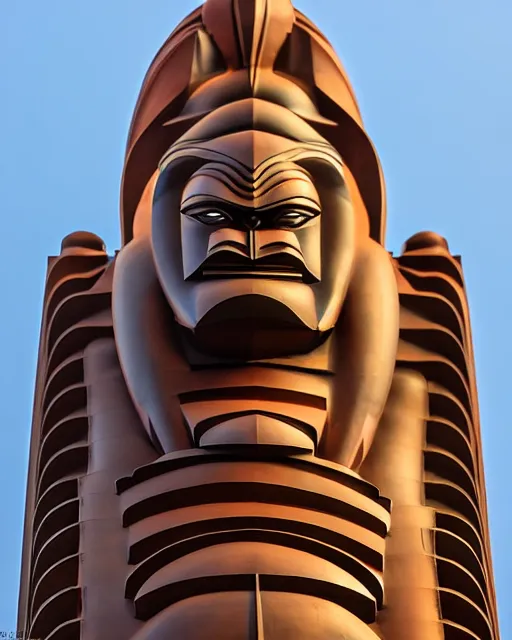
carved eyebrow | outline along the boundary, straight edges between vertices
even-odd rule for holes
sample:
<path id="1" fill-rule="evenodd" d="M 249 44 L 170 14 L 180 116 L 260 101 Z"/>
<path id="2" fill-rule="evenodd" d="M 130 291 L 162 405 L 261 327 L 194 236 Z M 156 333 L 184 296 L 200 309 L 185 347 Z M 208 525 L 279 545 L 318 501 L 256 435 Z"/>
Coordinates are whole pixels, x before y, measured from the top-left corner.
<path id="1" fill-rule="evenodd" d="M 208 163 L 214 163 L 222 165 L 240 175 L 244 179 L 251 179 L 252 173 L 251 168 L 243 164 L 233 157 L 225 153 L 209 148 L 205 145 L 211 141 L 205 141 L 202 145 L 200 141 L 195 141 L 192 145 L 190 141 L 187 143 L 176 143 L 169 148 L 162 157 L 158 164 L 159 172 L 165 172 L 173 162 L 182 158 L 191 158 L 203 160 L 205 164 Z"/>
<path id="2" fill-rule="evenodd" d="M 294 209 L 298 211 L 308 211 L 314 214 L 321 213 L 321 206 L 314 200 L 301 195 L 302 196 L 281 199 L 259 207 L 257 209 L 261 211 L 271 211 L 277 209 Z"/>
<path id="3" fill-rule="evenodd" d="M 210 209 L 223 210 L 228 210 L 231 208 L 240 208 L 239 206 L 223 198 L 212 195 L 208 195 L 208 197 L 204 197 L 200 194 L 194 194 L 181 203 L 181 212 L 185 214 L 191 211 Z"/>

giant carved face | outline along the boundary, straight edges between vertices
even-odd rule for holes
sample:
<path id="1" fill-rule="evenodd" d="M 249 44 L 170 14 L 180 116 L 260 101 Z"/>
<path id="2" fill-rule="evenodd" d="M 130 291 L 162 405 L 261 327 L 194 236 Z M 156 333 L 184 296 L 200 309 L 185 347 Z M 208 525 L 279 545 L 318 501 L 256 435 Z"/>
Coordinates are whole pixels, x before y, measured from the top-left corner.
<path id="1" fill-rule="evenodd" d="M 191 339 L 202 351 L 246 359 L 276 357 L 309 351 L 321 342 L 336 323 L 347 291 L 357 243 L 356 218 L 341 160 L 333 148 L 299 118 L 277 106 L 253 100 L 246 118 L 253 128 L 245 126 L 243 105 L 228 105 L 205 119 L 172 147 L 162 160 L 154 194 L 152 217 L 152 238 L 154 261 L 163 290 L 179 324 L 189 330 Z"/>

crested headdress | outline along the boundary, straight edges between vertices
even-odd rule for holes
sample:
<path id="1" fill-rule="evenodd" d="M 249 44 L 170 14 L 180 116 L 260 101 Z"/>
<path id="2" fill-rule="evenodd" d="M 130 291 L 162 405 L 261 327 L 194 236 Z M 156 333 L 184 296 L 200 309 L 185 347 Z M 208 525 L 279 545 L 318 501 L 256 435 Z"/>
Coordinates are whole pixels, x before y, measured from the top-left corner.
<path id="1" fill-rule="evenodd" d="M 144 80 L 135 109 L 128 138 L 121 192 L 121 213 L 123 244 L 131 240 L 133 217 L 145 187 L 166 151 L 191 127 L 213 111 L 228 104 L 250 99 L 263 100 L 280 105 L 301 118 L 336 149 L 354 177 L 369 217 L 371 237 L 382 243 L 385 229 L 385 197 L 383 176 L 377 154 L 365 131 L 352 87 L 331 45 L 314 25 L 287 0 L 208 0 L 205 4 L 185 18 L 169 37 L 152 62 Z"/>

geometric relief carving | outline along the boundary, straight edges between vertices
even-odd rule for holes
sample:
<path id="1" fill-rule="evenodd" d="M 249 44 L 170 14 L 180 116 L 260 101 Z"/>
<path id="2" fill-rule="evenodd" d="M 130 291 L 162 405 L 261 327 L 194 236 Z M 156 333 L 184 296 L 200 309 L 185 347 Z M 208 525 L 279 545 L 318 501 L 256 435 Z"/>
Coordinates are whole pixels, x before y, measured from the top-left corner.
<path id="1" fill-rule="evenodd" d="M 261 590 L 282 591 L 306 595 L 313 592 L 319 597 L 335 603 L 342 600 L 346 609 L 366 623 L 372 623 L 383 601 L 382 572 L 384 544 L 389 518 L 386 504 L 380 505 L 372 488 L 365 489 L 372 497 L 362 494 L 351 486 L 354 478 L 346 475 L 346 486 L 329 478 L 334 471 L 341 480 L 345 474 L 343 468 L 330 468 L 331 474 L 326 477 L 326 469 L 320 466 L 316 475 L 314 458 L 306 457 L 310 464 L 309 470 L 302 470 L 299 458 L 289 458 L 288 469 L 272 461 L 220 464 L 214 461 L 180 468 L 179 461 L 176 469 L 134 485 L 123 492 L 124 522 L 130 529 L 130 562 L 136 565 L 127 580 L 125 596 L 134 600 L 137 617 L 146 620 L 187 598 L 227 591 L 251 591 L 257 574 Z M 188 477 L 204 484 L 200 491 L 194 492 Z M 269 492 L 266 488 L 266 478 L 274 480 Z M 220 454 L 209 454 L 215 460 L 223 460 Z M 251 482 L 239 483 L 238 479 L 251 478 Z M 187 487 L 181 494 L 179 485 Z"/>

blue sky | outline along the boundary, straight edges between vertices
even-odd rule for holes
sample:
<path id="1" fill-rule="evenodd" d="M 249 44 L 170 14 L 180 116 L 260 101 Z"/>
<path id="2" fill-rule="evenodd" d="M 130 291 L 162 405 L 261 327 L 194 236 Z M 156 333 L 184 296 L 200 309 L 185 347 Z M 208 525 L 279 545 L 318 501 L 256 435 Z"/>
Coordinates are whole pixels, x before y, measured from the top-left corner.
<path id="1" fill-rule="evenodd" d="M 511 417 L 512 311 L 510 250 L 512 233 L 512 81 L 511 0 L 323 0 L 296 0 L 296 5 L 318 24 L 335 46 L 352 79 L 367 128 L 382 158 L 388 191 L 388 249 L 397 252 L 405 239 L 419 230 L 432 229 L 447 237 L 453 252 L 462 254 L 472 313 L 494 561 L 503 640 L 512 639 L 512 615 L 507 611 L 510 594 L 512 515 L 510 492 L 512 437 Z M 0 111 L 2 150 L 0 157 L 1 262 L 0 275 L 3 297 L 0 308 L 0 514 L 0 631 L 15 629 L 30 421 L 46 257 L 59 252 L 61 237 L 76 229 L 92 230 L 104 238 L 111 253 L 119 246 L 118 194 L 125 142 L 131 115 L 142 79 L 150 60 L 177 22 L 197 5 L 193 0 L 89 0 L 83 3 L 66 0 L 0 1 Z"/>

